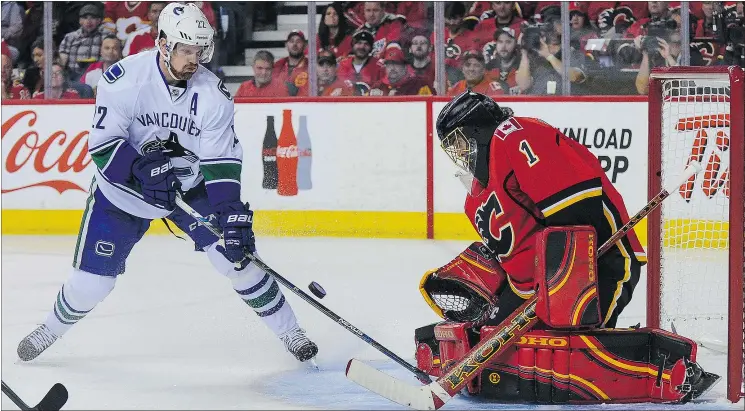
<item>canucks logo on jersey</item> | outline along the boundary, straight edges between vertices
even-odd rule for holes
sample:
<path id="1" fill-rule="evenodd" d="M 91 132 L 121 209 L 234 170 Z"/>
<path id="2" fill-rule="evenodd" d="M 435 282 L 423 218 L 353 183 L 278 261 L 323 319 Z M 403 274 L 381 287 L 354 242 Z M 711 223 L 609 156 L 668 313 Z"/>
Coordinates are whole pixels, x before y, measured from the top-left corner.
<path id="1" fill-rule="evenodd" d="M 163 154 L 172 159 L 182 159 L 191 164 L 197 163 L 199 159 L 193 152 L 185 148 L 179 143 L 178 136 L 175 132 L 170 132 L 169 138 L 166 140 L 162 140 L 157 138 L 144 144 L 141 149 L 143 154 L 151 152 L 155 150 L 161 150 Z M 179 167 L 176 165 L 177 161 L 174 161 L 174 172 L 176 176 L 184 178 L 194 175 L 193 167 Z"/>

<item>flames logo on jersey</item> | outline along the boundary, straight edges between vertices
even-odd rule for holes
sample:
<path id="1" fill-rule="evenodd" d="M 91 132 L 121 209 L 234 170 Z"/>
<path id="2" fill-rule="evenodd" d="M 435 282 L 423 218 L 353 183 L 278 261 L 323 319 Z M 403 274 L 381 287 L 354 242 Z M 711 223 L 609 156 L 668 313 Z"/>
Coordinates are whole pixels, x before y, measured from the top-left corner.
<path id="1" fill-rule="evenodd" d="M 447 40 L 447 44 L 445 50 L 445 57 L 449 59 L 458 59 L 460 56 L 462 52 L 460 46 L 455 43 L 452 38 Z"/>
<path id="2" fill-rule="evenodd" d="M 716 49 L 715 45 L 711 42 L 695 42 L 690 45 L 699 50 L 705 66 L 711 66 L 716 59 Z"/>
<path id="3" fill-rule="evenodd" d="M 485 245 L 496 257 L 500 262 L 512 252 L 514 241 L 514 234 L 512 224 L 508 222 L 498 227 L 499 223 L 499 218 L 503 213 L 503 209 L 497 197 L 495 192 L 492 192 L 484 203 L 477 208 L 474 219 L 477 230 Z"/>

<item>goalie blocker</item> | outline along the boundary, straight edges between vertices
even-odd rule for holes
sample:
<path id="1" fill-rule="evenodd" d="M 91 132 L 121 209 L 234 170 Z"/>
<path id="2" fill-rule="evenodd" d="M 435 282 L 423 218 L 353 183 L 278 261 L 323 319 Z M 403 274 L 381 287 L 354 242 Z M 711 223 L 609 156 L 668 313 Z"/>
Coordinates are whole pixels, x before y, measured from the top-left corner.
<path id="1" fill-rule="evenodd" d="M 550 403 L 583 403 L 686 402 L 703 394 L 719 380 L 719 376 L 705 372 L 696 363 L 697 346 L 692 340 L 658 329 L 596 329 L 602 323 L 600 295 L 598 291 L 596 256 L 597 243 L 594 228 L 587 226 L 548 227 L 537 234 L 535 286 L 538 297 L 536 314 L 541 321 L 467 385 L 468 393 L 493 400 Z M 507 282 L 507 276 L 483 244 L 476 242 L 444 267 L 426 273 L 419 287 L 426 301 L 446 321 L 417 329 L 415 333 L 417 366 L 431 375 L 439 377 L 444 374 L 479 342 L 492 336 L 497 327 L 489 325 L 499 304 L 497 297 Z"/>

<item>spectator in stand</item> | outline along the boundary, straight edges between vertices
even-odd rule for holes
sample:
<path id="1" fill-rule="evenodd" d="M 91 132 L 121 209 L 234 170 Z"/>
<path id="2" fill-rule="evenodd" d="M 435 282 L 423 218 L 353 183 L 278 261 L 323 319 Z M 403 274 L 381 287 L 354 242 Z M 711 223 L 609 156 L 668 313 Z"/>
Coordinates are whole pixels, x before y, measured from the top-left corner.
<path id="1" fill-rule="evenodd" d="M 341 2 L 343 6 L 345 16 L 355 32 L 360 29 L 365 23 L 365 1 L 357 2 Z M 381 3 L 385 13 L 397 14 L 397 2 L 387 1 Z"/>
<path id="2" fill-rule="evenodd" d="M 103 28 L 107 33 L 116 35 L 123 44 L 126 41 L 129 35 L 134 32 L 148 27 L 148 2 L 142 1 L 105 1 Z"/>
<path id="3" fill-rule="evenodd" d="M 349 26 L 347 21 L 343 14 L 341 5 L 337 2 L 333 2 L 326 7 L 322 18 L 319 24 L 317 39 L 317 44 L 320 50 L 329 50 L 335 55 L 336 59 L 342 59 L 347 57 L 351 51 L 351 37 L 349 33 Z"/>
<path id="4" fill-rule="evenodd" d="M 642 48 L 642 60 L 637 75 L 635 84 L 638 93 L 644 95 L 648 94 L 649 75 L 652 68 L 657 67 L 672 67 L 681 65 L 681 37 L 679 32 L 673 31 L 666 40 L 661 38 L 657 38 L 658 46 L 656 52 L 651 52 L 645 47 Z M 692 48 L 690 53 L 691 65 L 703 65 L 702 57 L 696 48 Z"/>
<path id="5" fill-rule="evenodd" d="M 1 9 L 2 13 L 2 31 L 1 29 L 2 40 L 6 42 L 11 51 L 11 56 L 15 62 L 19 55 L 19 49 L 23 47 L 24 45 L 21 40 L 22 39 L 23 23 L 24 9 L 15 1 L 2 1 Z"/>
<path id="6" fill-rule="evenodd" d="M 519 31 L 517 34 L 512 28 L 504 27 L 495 33 L 496 46 L 492 57 L 486 67 L 491 76 L 500 80 L 509 86 L 509 95 L 516 95 L 521 94 L 521 89 L 517 86 L 516 75 L 520 62 L 520 54 L 517 46 L 517 42 L 516 38 L 519 37 Z"/>
<path id="7" fill-rule="evenodd" d="M 435 65 L 432 60 L 432 49 L 430 41 L 426 35 L 418 34 L 413 37 L 409 48 L 409 52 L 412 58 L 411 67 L 416 75 L 420 77 L 429 85 L 434 87 L 435 77 Z"/>
<path id="8" fill-rule="evenodd" d="M 463 57 L 462 68 L 464 79 L 458 82 L 448 90 L 448 96 L 454 96 L 463 92 L 467 89 L 490 96 L 499 96 L 507 94 L 511 86 L 504 82 L 494 79 L 487 75 L 485 59 L 480 50 L 471 50 L 464 52 Z"/>
<path id="9" fill-rule="evenodd" d="M 448 2 L 445 7 L 444 15 L 445 19 L 445 62 L 447 66 L 459 69 L 461 61 L 461 56 L 465 51 L 472 50 L 481 50 L 492 35 L 485 36 L 486 32 L 478 29 L 479 21 L 476 17 L 470 16 L 466 17 L 466 9 L 463 2 Z M 432 33 L 430 42 L 434 45 L 434 33 Z"/>
<path id="10" fill-rule="evenodd" d="M 14 84 L 12 71 L 13 71 L 12 59 L 9 53 L 3 53 L 0 57 L 2 60 L 2 87 L 1 96 L 2 100 L 11 99 L 27 99 L 31 98 L 30 94 L 24 86 L 20 84 Z"/>
<path id="11" fill-rule="evenodd" d="M 44 46 L 44 41 L 43 37 L 39 37 L 32 43 L 31 50 L 32 58 L 34 66 L 26 69 L 23 78 L 23 85 L 29 91 L 32 96 L 38 92 L 43 91 L 44 83 L 43 73 L 45 61 Z M 53 55 L 55 54 L 53 50 Z"/>
<path id="12" fill-rule="evenodd" d="M 374 39 L 372 47 L 372 55 L 377 58 L 382 54 L 388 44 L 392 42 L 399 42 L 406 20 L 404 16 L 388 13 L 384 10 L 382 2 L 364 2 L 364 8 L 365 24 L 359 29 L 368 31 L 373 35 Z"/>
<path id="13" fill-rule="evenodd" d="M 289 56 L 279 59 L 274 65 L 274 72 L 273 74 L 275 81 L 286 82 L 290 95 L 295 96 L 302 94 L 307 95 L 308 73 L 308 60 L 305 55 L 305 51 L 307 44 L 306 38 L 303 32 L 299 30 L 292 30 L 288 35 L 285 46 Z"/>
<path id="14" fill-rule="evenodd" d="M 154 1 L 149 3 L 148 14 L 149 26 L 140 29 L 128 35 L 121 54 L 125 57 L 136 54 L 142 51 L 149 50 L 155 48 L 155 42 L 159 34 L 157 28 L 158 20 L 161 12 L 168 3 L 164 1 Z"/>
<path id="15" fill-rule="evenodd" d="M 10 48 L 6 42 L 4 41 L 0 41 L 0 50 L 1 50 L 0 54 L 3 54 L 8 56 L 12 58 L 12 53 Z"/>
<path id="16" fill-rule="evenodd" d="M 714 23 L 714 14 L 715 2 L 710 1 L 702 2 L 701 6 L 703 18 L 698 20 L 695 33 L 695 37 L 714 37 L 715 34 L 713 29 Z"/>
<path id="17" fill-rule="evenodd" d="M 95 94 L 98 82 L 104 72 L 109 69 L 110 66 L 122 59 L 122 48 L 120 40 L 115 35 L 109 34 L 102 40 L 101 52 L 99 61 L 90 65 L 84 74 L 80 77 L 80 82 L 86 84 L 92 88 Z"/>
<path id="18" fill-rule="evenodd" d="M 274 57 L 269 51 L 261 50 L 254 55 L 253 66 L 254 78 L 242 83 L 236 93 L 234 97 L 288 97 L 289 95 L 286 83 L 273 77 Z"/>
<path id="19" fill-rule="evenodd" d="M 369 95 L 371 91 L 377 87 L 384 76 L 385 72 L 378 59 L 371 55 L 374 38 L 372 34 L 365 30 L 359 30 L 352 36 L 352 58 L 348 58 L 342 61 L 339 65 L 337 73 L 341 79 L 348 80 L 352 82 L 358 90 L 360 95 Z"/>
<path id="20" fill-rule="evenodd" d="M 569 3 L 570 19 L 570 47 L 579 51 L 584 52 L 588 40 L 599 38 L 593 29 L 592 29 L 589 18 L 584 5 L 579 2 L 574 1 Z"/>
<path id="21" fill-rule="evenodd" d="M 432 22 L 432 18 L 429 17 L 429 9 L 433 2 L 423 1 L 399 1 L 397 5 L 396 14 L 403 16 L 409 26 L 415 29 L 426 29 L 431 30 Z"/>
<path id="22" fill-rule="evenodd" d="M 641 37 L 647 34 L 647 28 L 650 22 L 657 22 L 670 19 L 670 11 L 668 7 L 668 2 L 658 1 L 649 1 L 647 4 L 647 10 L 649 17 L 640 18 L 637 17 L 635 21 L 629 27 L 625 35 L 626 38 L 633 38 L 637 44 L 641 42 Z"/>
<path id="23" fill-rule="evenodd" d="M 537 48 L 532 49 L 530 44 L 523 44 L 521 61 L 516 76 L 516 81 L 523 93 L 539 95 L 562 94 L 562 79 L 563 67 L 561 59 L 561 37 L 551 30 L 540 36 Z M 574 87 L 585 82 L 587 78 L 586 71 L 583 67 L 585 63 L 584 54 L 576 50 L 570 50 L 571 67 L 569 69 L 569 78 L 572 85 L 572 92 L 581 94 L 582 87 Z"/>
<path id="24" fill-rule="evenodd" d="M 318 96 L 352 96 L 356 95 L 356 90 L 354 85 L 351 81 L 342 79 L 337 76 L 337 60 L 335 54 L 328 50 L 321 50 L 318 55 L 318 66 L 317 70 L 318 84 Z"/>
<path id="25" fill-rule="evenodd" d="M 88 64 L 96 62 L 100 54 L 100 49 L 104 34 L 103 28 L 101 24 L 102 18 L 100 8 L 94 5 L 88 4 L 80 9 L 79 17 L 80 28 L 73 32 L 66 34 L 59 47 L 59 57 L 61 65 L 68 71 L 68 75 L 72 81 L 76 81 L 83 73 Z"/>
<path id="26" fill-rule="evenodd" d="M 524 20 L 517 16 L 516 7 L 516 2 L 512 1 L 500 1 L 498 2 L 491 2 L 491 10 L 486 12 L 481 16 L 481 20 L 478 29 L 483 32 L 486 39 L 491 39 L 496 31 L 504 27 L 509 27 L 518 30 Z"/>
<path id="27" fill-rule="evenodd" d="M 78 92 L 74 89 L 68 87 L 67 80 L 63 66 L 59 63 L 55 62 L 52 66 L 51 85 L 48 95 L 45 89 L 45 91 L 38 92 L 33 95 L 33 99 L 44 99 L 46 94 L 48 99 L 77 99 L 81 98 Z"/>
<path id="28" fill-rule="evenodd" d="M 616 2 L 602 1 L 598 1 L 596 2 L 590 2 L 587 6 L 587 13 L 591 26 L 597 30 L 600 37 L 606 38 L 615 38 L 615 33 L 614 22 Z"/>
<path id="29" fill-rule="evenodd" d="M 714 14 L 715 8 L 721 8 L 721 4 L 714 2 L 702 2 L 701 7 L 701 14 L 704 16 L 696 22 L 695 33 L 695 38 L 699 41 L 691 42 L 691 46 L 696 48 L 702 56 L 702 60 L 703 65 L 707 66 L 715 64 L 719 58 L 725 53 L 725 44 L 720 44 L 716 41 L 717 33 L 714 32 Z M 678 21 L 681 19 L 679 13 L 676 13 L 672 16 Z M 702 39 L 711 39 L 709 42 Z"/>
<path id="30" fill-rule="evenodd" d="M 412 69 L 407 66 L 404 54 L 399 44 L 392 43 L 388 45 L 384 54 L 384 61 L 386 72 L 386 76 L 381 83 L 379 89 L 381 95 L 393 96 L 396 95 L 433 95 L 432 85 L 422 78 L 417 76 Z M 379 93 L 371 92 L 371 95 Z"/>

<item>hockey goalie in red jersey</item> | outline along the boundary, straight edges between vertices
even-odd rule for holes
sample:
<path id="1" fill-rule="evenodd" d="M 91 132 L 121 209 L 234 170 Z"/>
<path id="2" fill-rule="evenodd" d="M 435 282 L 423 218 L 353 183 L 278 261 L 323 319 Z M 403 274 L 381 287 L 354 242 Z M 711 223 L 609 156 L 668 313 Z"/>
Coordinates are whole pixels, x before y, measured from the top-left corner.
<path id="1" fill-rule="evenodd" d="M 418 367 L 439 377 L 481 340 L 492 335 L 500 324 L 536 294 L 538 325 L 518 340 L 502 355 L 490 360 L 490 366 L 467 385 L 469 392 L 502 401 L 528 401 L 546 403 L 572 403 L 685 402 L 704 394 L 720 377 L 706 372 L 696 363 L 696 344 L 692 340 L 655 328 L 615 328 L 619 315 L 631 299 L 647 256 L 632 230 L 600 257 L 594 252 L 630 219 L 622 198 L 603 171 L 597 158 L 585 147 L 539 119 L 514 116 L 512 110 L 477 92 L 465 91 L 448 103 L 439 115 L 436 127 L 443 150 L 460 169 L 459 176 L 469 190 L 465 203 L 465 212 L 482 241 L 476 242 L 443 267 L 425 273 L 419 288 L 427 304 L 446 321 L 416 329 Z"/>

